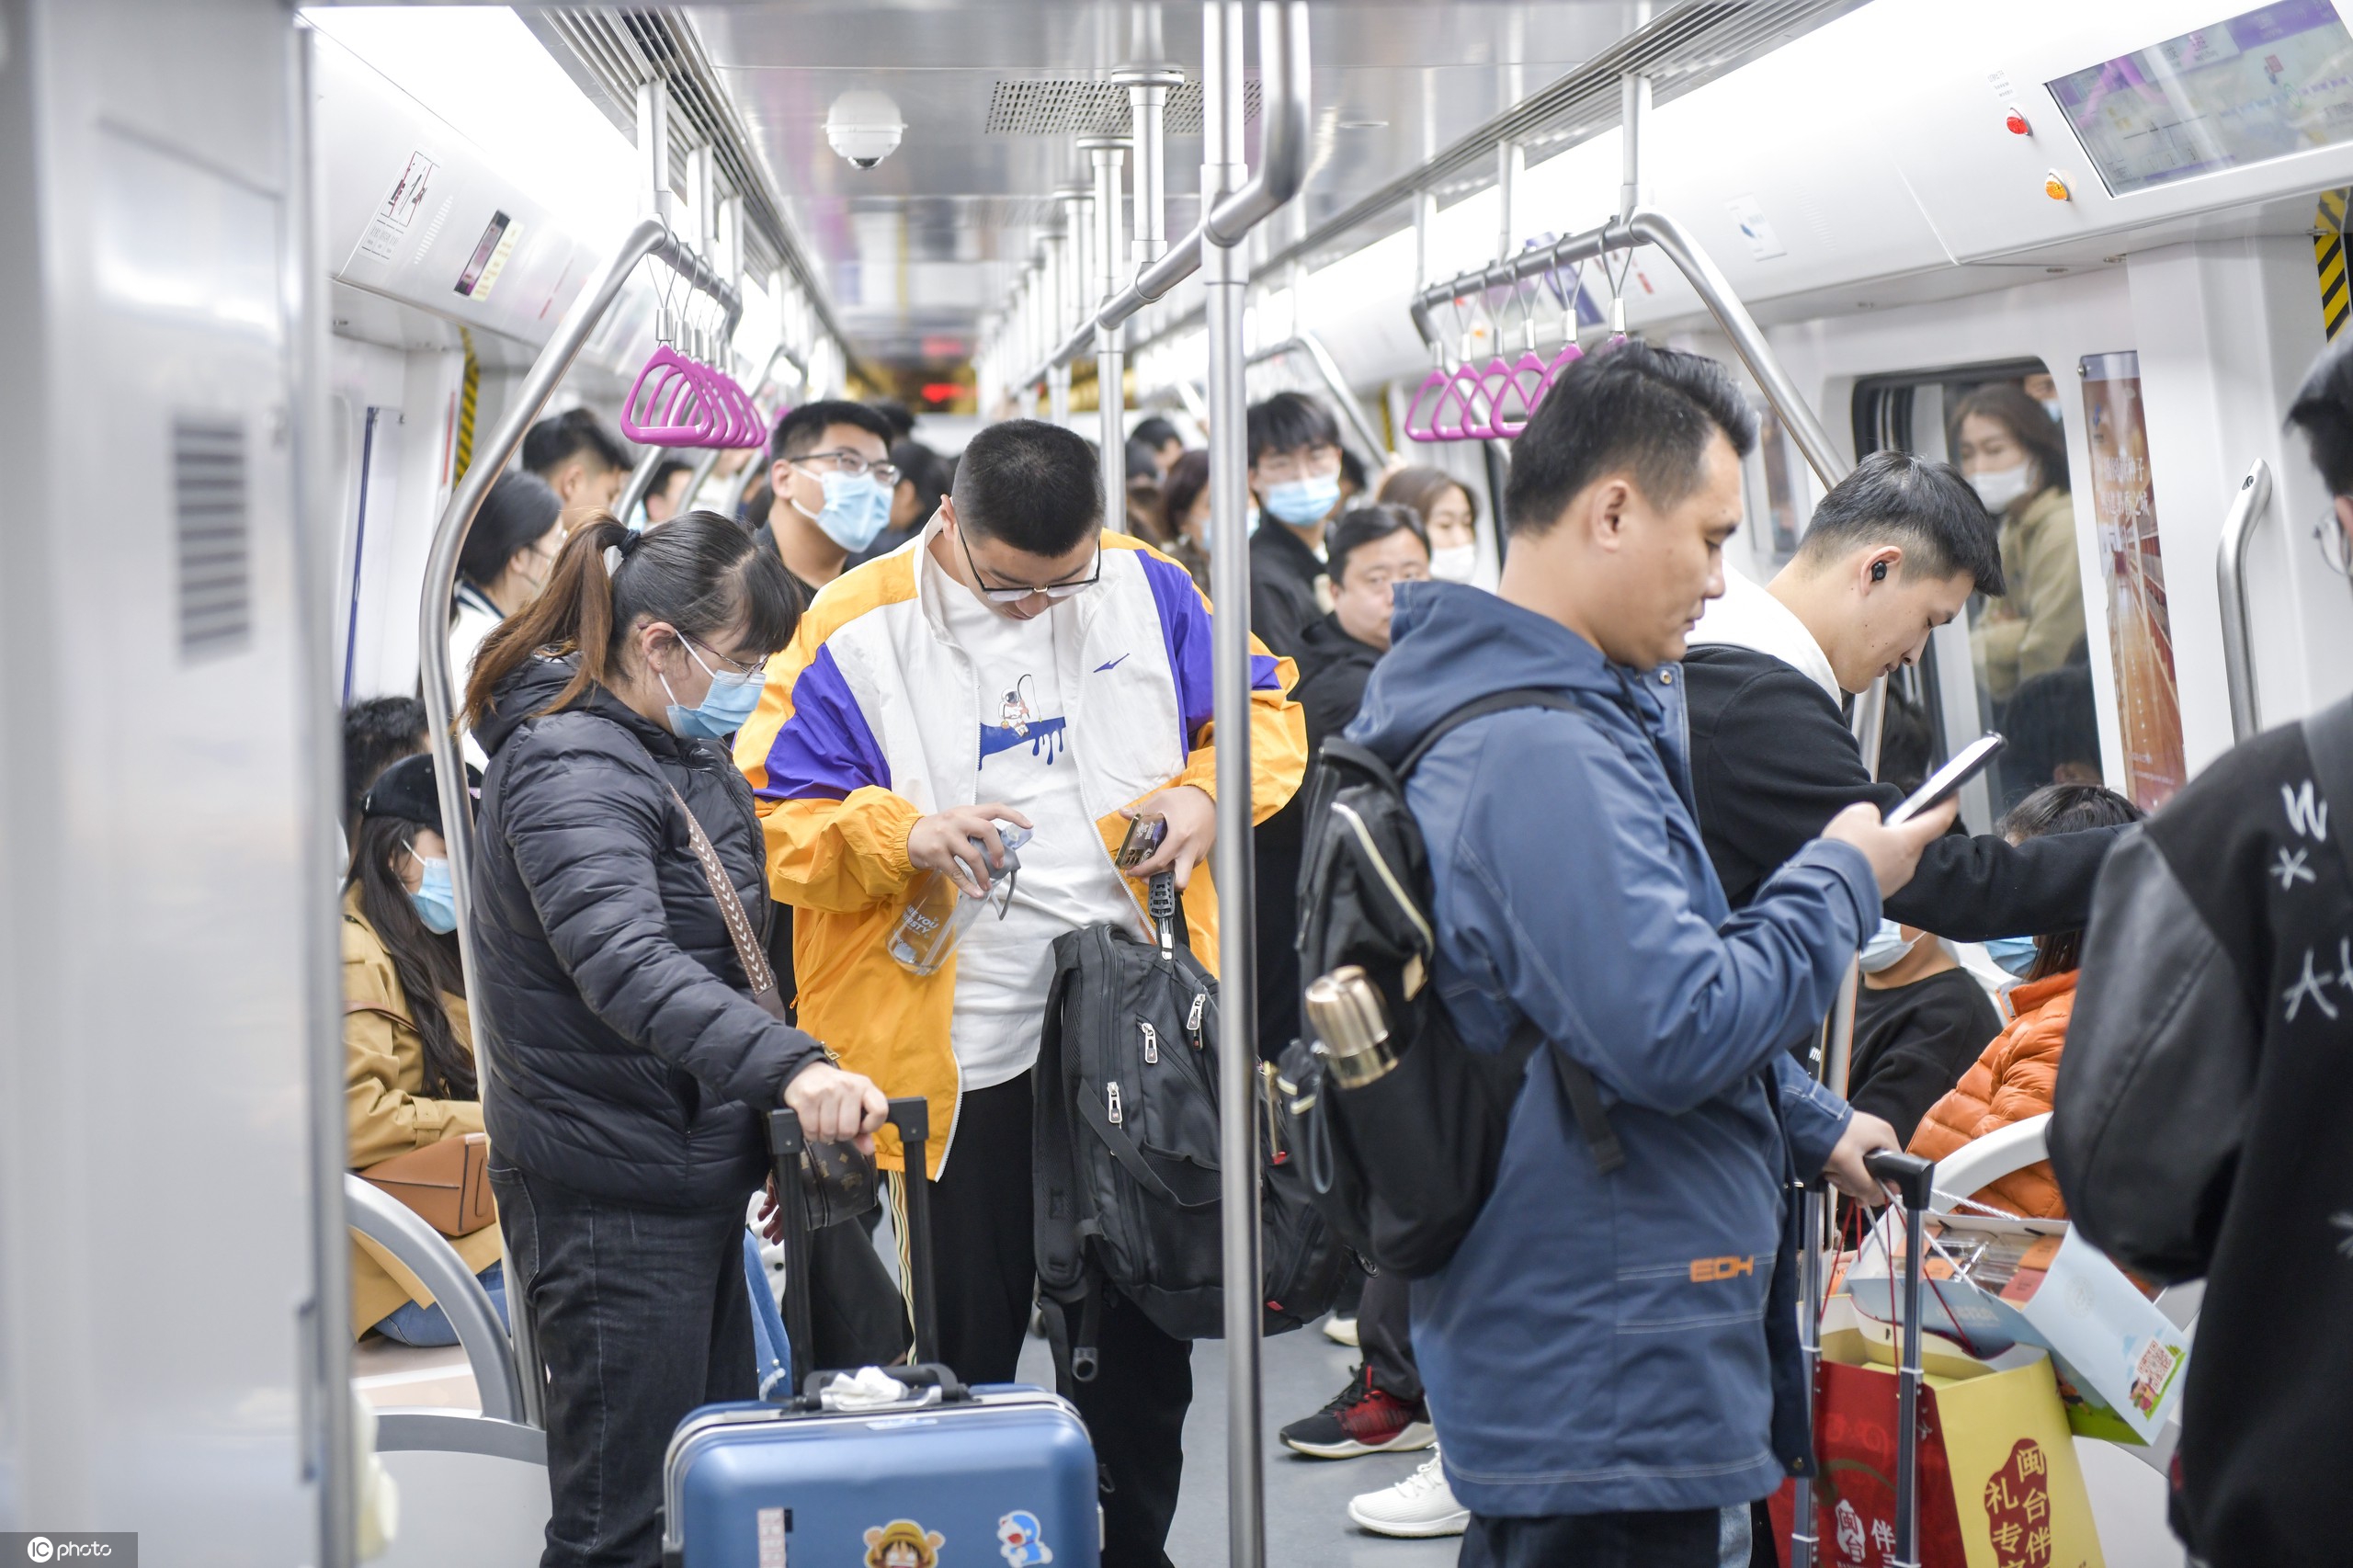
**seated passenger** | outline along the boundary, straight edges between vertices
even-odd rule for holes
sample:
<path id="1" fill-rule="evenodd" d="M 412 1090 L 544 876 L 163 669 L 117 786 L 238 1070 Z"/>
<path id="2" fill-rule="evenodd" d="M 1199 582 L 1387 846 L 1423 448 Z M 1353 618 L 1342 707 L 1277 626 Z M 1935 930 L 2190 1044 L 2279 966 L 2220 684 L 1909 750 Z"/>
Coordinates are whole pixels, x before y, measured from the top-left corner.
<path id="1" fill-rule="evenodd" d="M 530 472 L 511 471 L 502 473 L 488 490 L 460 548 L 457 585 L 452 600 L 449 638 L 450 673 L 458 690 L 464 690 L 479 647 L 497 626 L 524 608 L 546 584 L 565 538 L 563 503 L 551 487 Z M 478 767 L 485 760 L 469 740 L 468 758 Z"/>
<path id="2" fill-rule="evenodd" d="M 792 635 L 799 599 L 781 562 L 719 514 L 691 511 L 657 529 L 633 533 L 607 516 L 574 532 L 543 594 L 485 642 L 466 695 L 466 720 L 490 753 L 477 827 L 472 913 L 483 1010 L 499 1022 L 497 1062 L 484 1086 L 493 1187 L 547 1374 L 547 1459 L 552 1505 L 545 1562 L 655 1562 L 665 1449 L 678 1421 L 697 1404 L 755 1396 L 752 1322 L 740 1255 L 746 1210 L 768 1170 L 762 1112 L 784 1103 L 815 1140 L 867 1139 L 887 1109 L 871 1082 L 827 1063 L 821 1046 L 757 1000 L 730 921 L 766 935 L 759 829 L 749 791 L 713 739 L 733 733 L 757 701 L 764 662 Z M 699 823 L 740 912 L 725 908 L 689 837 Z"/>
<path id="3" fill-rule="evenodd" d="M 1119 923 L 1143 936 L 1143 878 L 1172 871 L 1197 954 L 1211 958 L 1218 902 L 1204 863 L 1216 835 L 1210 605 L 1174 562 L 1105 528 L 1101 473 L 1083 438 L 1044 421 L 1014 420 L 983 427 L 965 449 L 952 490 L 918 545 L 854 570 L 813 605 L 738 739 L 735 755 L 761 803 L 773 895 L 795 905 L 801 1023 L 893 1096 L 925 1095 L 931 1102 L 935 1275 L 941 1358 L 969 1382 L 1013 1379 L 1034 1299 L 1032 1085 L 1057 936 L 1096 923 Z M 1088 1423 L 1104 1475 L 1105 1562 L 1159 1564 L 1181 1480 L 1184 1416 L 1191 1396 L 1190 1349 L 1116 1295 L 1102 1311 L 1097 1376 L 1065 1389 Z M 977 896 L 1004 868 L 999 823 L 1031 829 L 1005 918 L 975 921 L 940 973 L 918 978 L 894 961 L 885 941 L 918 874 L 937 870 Z M 1258 653 L 1252 661 L 1252 815 L 1264 819 L 1299 786 L 1305 747 L 1289 664 Z M 1124 881 L 1111 859 L 1135 815 L 1149 813 L 1166 823 L 1162 846 Z"/>
<path id="4" fill-rule="evenodd" d="M 1328 535 L 1329 571 L 1335 588 L 1333 612 L 1308 626 L 1302 636 L 1302 677 L 1296 697 L 1305 712 L 1311 757 L 1325 735 L 1340 733 L 1355 718 L 1374 664 L 1388 650 L 1395 585 L 1427 578 L 1431 555 L 1414 514 L 1401 506 L 1375 505 L 1345 513 Z"/>
<path id="5" fill-rule="evenodd" d="M 2008 590 L 1997 602 L 1989 603 L 1972 631 L 1981 686 L 2000 711 L 2025 679 L 2083 661 L 2086 631 L 2063 432 L 2040 403 L 2016 386 L 1999 383 L 1980 388 L 1961 400 L 1952 415 L 1950 450 L 1986 509 L 1998 520 L 2001 573 Z"/>
<path id="6" fill-rule="evenodd" d="M 1930 1108 L 1907 1142 L 1911 1152 L 1939 1162 L 1978 1138 L 2052 1109 L 2053 1089 L 2075 1003 L 2083 933 L 2075 931 L 2039 936 L 2034 961 L 2009 996 L 2013 1018 L 1962 1076 L 1958 1085 Z M 2001 824 L 2005 836 L 2019 843 L 2047 834 L 2130 825 L 2143 816 L 2127 799 L 2095 785 L 2050 785 L 2023 800 Z M 1972 1196 L 1972 1201 L 2020 1217 L 2063 1219 L 2068 1210 L 2047 1159 L 2006 1176 Z"/>
<path id="7" fill-rule="evenodd" d="M 617 504 L 634 464 L 630 449 L 610 433 L 590 409 L 579 407 L 540 420 L 528 430 L 519 454 L 522 468 L 545 482 L 559 498 L 567 528 L 576 527 Z"/>
<path id="8" fill-rule="evenodd" d="M 343 713 L 343 751 L 347 845 L 358 835 L 362 800 L 378 777 L 392 763 L 427 750 L 426 715 L 422 702 L 413 696 L 383 696 L 354 701 Z"/>
<path id="9" fill-rule="evenodd" d="M 1299 658 L 1304 629 L 1330 610 L 1330 588 L 1323 558 L 1325 524 L 1342 509 L 1342 453 L 1335 417 L 1322 404 L 1298 392 L 1281 392 L 1247 409 L 1248 485 L 1262 516 L 1250 541 L 1253 631 L 1279 657 Z"/>
<path id="10" fill-rule="evenodd" d="M 1762 587 L 1728 571 L 1724 593 L 1701 618 L 1685 663 L 1696 812 L 1718 877 L 1735 909 L 1843 806 L 1865 800 L 1888 812 L 1904 799 L 1894 783 L 1875 782 L 1840 710 L 1844 695 L 1865 693 L 1878 677 L 1922 658 L 1933 629 L 1960 614 L 1972 593 L 2002 594 L 2006 581 L 1990 518 L 1951 467 L 1893 451 L 1870 454 L 1822 500 L 1795 558 Z M 2120 829 L 2009 842 L 1997 835 L 1950 835 L 1928 846 L 1911 882 L 1891 898 L 1888 916 L 1959 941 L 2081 928 L 2102 859 Z"/>
<path id="11" fill-rule="evenodd" d="M 414 755 L 388 767 L 365 793 L 344 896 L 342 932 L 348 1158 L 355 1172 L 443 1140 L 483 1130 L 433 760 Z M 404 1345 L 440 1346 L 459 1343 L 447 1313 L 412 1273 L 378 1243 L 354 1234 L 352 1322 L 355 1338 L 371 1328 Z M 502 1318 L 506 1312 L 499 1228 L 491 1225 L 449 1241 L 488 1291 Z"/>
<path id="12" fill-rule="evenodd" d="M 1378 498 L 1381 503 L 1406 506 L 1418 516 L 1430 549 L 1430 577 L 1442 582 L 1470 583 L 1477 571 L 1476 505 L 1469 487 L 1444 471 L 1429 466 L 1408 466 L 1391 472 L 1381 484 Z"/>
<path id="13" fill-rule="evenodd" d="M 1890 829 L 1870 802 L 1848 805 L 1733 913 L 1715 878 L 1691 813 L 1678 659 L 1690 626 L 1723 586 L 1723 548 L 1743 517 L 1741 456 L 1754 445 L 1754 415 L 1721 365 L 1632 341 L 1570 366 L 1538 408 L 1515 450 L 1505 518 L 1510 542 L 1496 596 L 1445 583 L 1408 585 L 1349 738 L 1395 764 L 1444 716 L 1487 695 L 1533 687 L 1558 694 L 1569 708 L 1512 707 L 1463 722 L 1438 741 L 1407 781 L 1406 797 L 1428 846 L 1438 945 L 1432 983 L 1470 1049 L 1500 1051 L 1527 1019 L 1552 1045 L 1530 1057 L 1491 1198 L 1445 1268 L 1412 1284 L 1412 1335 L 1453 1494 L 1472 1512 L 1461 1560 L 1469 1564 L 1643 1563 L 1647 1568 L 1711 1568 L 1808 1449 L 1804 1372 L 1797 1335 L 1792 1173 L 1825 1173 L 1843 1191 L 1876 1198 L 1863 1155 L 1895 1143 L 1887 1124 L 1827 1095 L 1783 1051 L 1788 1039 L 1828 1007 L 1860 937 L 1953 813 L 1950 804 Z M 1562 1056 L 1591 1074 L 1625 1163 L 1607 1175 L 1564 1103 Z"/>
<path id="14" fill-rule="evenodd" d="M 1172 540 L 1165 551 L 1181 563 L 1204 593 L 1209 590 L 1211 506 L 1209 485 L 1209 455 L 1204 449 L 1184 451 L 1171 466 L 1164 487 L 1163 508 Z"/>
<path id="15" fill-rule="evenodd" d="M 678 514 L 693 474 L 693 465 L 682 460 L 665 460 L 654 471 L 643 498 L 644 526 L 651 528 L 667 521 Z"/>
<path id="16" fill-rule="evenodd" d="M 882 534 L 890 520 L 900 471 L 890 460 L 892 425 L 873 406 L 847 401 L 820 401 L 795 407 L 779 421 L 769 444 L 772 502 L 754 538 L 786 567 L 804 605 L 844 572 L 851 557 L 867 549 Z"/>
<path id="17" fill-rule="evenodd" d="M 1847 1102 L 1887 1120 L 1899 1139 L 1909 1141 L 1927 1108 L 1951 1091 L 2003 1026 L 1985 988 L 1960 964 L 1941 940 L 1929 932 L 1884 919 L 1860 953 L 1861 985 L 1857 1001 Z"/>

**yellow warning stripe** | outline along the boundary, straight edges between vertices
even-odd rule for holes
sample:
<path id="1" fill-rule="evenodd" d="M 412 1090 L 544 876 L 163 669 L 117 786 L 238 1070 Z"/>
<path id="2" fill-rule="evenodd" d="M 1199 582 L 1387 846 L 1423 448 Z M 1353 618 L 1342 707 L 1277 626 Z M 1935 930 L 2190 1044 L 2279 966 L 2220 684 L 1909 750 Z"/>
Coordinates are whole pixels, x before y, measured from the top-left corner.
<path id="1" fill-rule="evenodd" d="M 460 328 L 464 356 L 453 457 L 453 483 L 465 475 L 472 460 L 480 376 L 478 362 L 469 330 Z"/>
<path id="2" fill-rule="evenodd" d="M 2315 260 L 2325 335 L 2333 341 L 2353 317 L 2353 291 L 2348 291 L 2345 244 L 2348 200 L 2353 198 L 2353 187 L 2325 191 L 2319 196 L 2313 225 Z"/>

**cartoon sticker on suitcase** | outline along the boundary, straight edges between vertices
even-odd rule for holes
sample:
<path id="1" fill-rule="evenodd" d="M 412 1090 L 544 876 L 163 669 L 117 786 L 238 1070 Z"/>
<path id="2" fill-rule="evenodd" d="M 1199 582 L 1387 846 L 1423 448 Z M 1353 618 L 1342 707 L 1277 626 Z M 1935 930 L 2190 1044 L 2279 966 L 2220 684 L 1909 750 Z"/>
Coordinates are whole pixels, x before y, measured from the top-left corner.
<path id="1" fill-rule="evenodd" d="M 901 1517 L 883 1527 L 870 1528 L 863 1533 L 868 1549 L 864 1561 L 867 1568 L 936 1568 L 938 1553 L 945 1543 L 945 1537 L 938 1531 L 927 1531 L 916 1521 Z"/>
<path id="2" fill-rule="evenodd" d="M 1000 1542 L 1000 1554 L 1010 1568 L 1033 1568 L 1053 1562 L 1053 1553 L 1042 1540 L 1042 1527 L 1034 1513 L 1017 1509 L 1001 1517 L 997 1526 L 997 1538 Z"/>

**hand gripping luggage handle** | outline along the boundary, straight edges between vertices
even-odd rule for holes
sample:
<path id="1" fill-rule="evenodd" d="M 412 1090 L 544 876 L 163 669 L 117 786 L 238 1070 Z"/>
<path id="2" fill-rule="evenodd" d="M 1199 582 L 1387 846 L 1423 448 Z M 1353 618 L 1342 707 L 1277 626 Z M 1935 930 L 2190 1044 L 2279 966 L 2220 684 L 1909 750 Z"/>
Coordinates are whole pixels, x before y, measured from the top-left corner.
<path id="1" fill-rule="evenodd" d="M 800 1166 L 806 1139 L 798 1114 L 789 1108 L 779 1108 L 768 1112 L 767 1128 L 777 1202 L 783 1224 L 787 1275 L 783 1308 L 790 1365 L 787 1386 L 813 1370 L 812 1316 L 809 1271 L 812 1250 Z"/>

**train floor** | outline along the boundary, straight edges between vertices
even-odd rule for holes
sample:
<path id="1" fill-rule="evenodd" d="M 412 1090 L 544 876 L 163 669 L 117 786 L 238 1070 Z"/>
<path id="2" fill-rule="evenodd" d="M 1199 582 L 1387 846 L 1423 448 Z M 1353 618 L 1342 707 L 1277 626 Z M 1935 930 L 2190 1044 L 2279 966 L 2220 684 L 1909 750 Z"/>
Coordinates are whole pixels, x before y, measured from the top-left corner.
<path id="1" fill-rule="evenodd" d="M 1331 1564 L 1350 1568 L 1448 1568 L 1457 1560 L 1458 1540 L 1404 1540 L 1375 1537 L 1355 1528 L 1345 1513 L 1350 1496 L 1389 1485 L 1413 1472 L 1427 1451 L 1333 1460 L 1309 1460 L 1282 1449 L 1275 1435 L 1281 1426 L 1319 1407 L 1344 1384 L 1357 1356 L 1310 1328 L 1264 1341 L 1262 1370 L 1267 1562 Z M 1193 1354 L 1196 1396 L 1186 1428 L 1186 1474 L 1168 1550 L 1177 1568 L 1210 1568 L 1227 1560 L 1225 1353 L 1221 1342 L 1201 1342 Z M 355 1347 L 355 1386 L 376 1405 L 480 1408 L 462 1349 L 413 1349 L 371 1337 Z M 1051 1386 L 1051 1366 L 1044 1342 L 1032 1338 L 1026 1346 L 1020 1372 L 1024 1380 Z"/>

